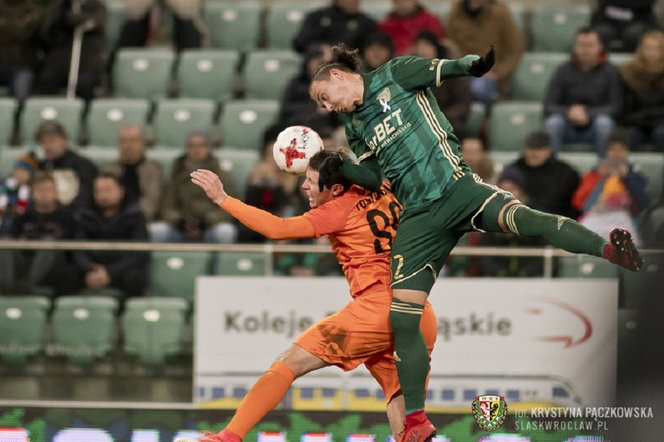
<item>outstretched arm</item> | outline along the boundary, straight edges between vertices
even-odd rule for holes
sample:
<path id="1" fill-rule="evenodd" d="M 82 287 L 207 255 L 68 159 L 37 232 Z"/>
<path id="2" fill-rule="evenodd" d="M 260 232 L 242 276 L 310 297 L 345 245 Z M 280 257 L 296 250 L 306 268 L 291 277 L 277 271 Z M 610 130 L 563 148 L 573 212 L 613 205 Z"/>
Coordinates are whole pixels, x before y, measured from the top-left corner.
<path id="1" fill-rule="evenodd" d="M 243 224 L 249 228 L 271 239 L 280 240 L 303 238 L 313 238 L 315 234 L 313 226 L 307 219 L 301 216 L 286 219 L 275 216 L 263 210 L 248 205 L 230 196 L 225 192 L 223 184 L 217 175 L 208 170 L 200 169 L 191 173 L 192 182 L 202 188 L 210 199 Z"/>
<path id="2" fill-rule="evenodd" d="M 319 187 L 322 192 L 324 186 L 331 188 L 335 181 L 335 174 L 340 175 L 357 185 L 373 192 L 380 190 L 382 183 L 382 171 L 375 156 L 371 156 L 359 164 L 356 164 L 343 160 L 339 157 L 331 157 L 326 159 L 322 165 L 319 172 Z"/>

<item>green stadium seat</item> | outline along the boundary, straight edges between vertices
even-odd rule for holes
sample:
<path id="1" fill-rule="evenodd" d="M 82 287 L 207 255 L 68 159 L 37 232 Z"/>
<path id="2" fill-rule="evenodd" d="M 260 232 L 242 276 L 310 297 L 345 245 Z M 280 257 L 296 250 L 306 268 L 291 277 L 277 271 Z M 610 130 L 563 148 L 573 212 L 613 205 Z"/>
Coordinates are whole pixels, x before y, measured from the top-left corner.
<path id="1" fill-rule="evenodd" d="M 558 52 L 571 53 L 572 48 L 576 37 L 576 33 L 579 28 L 590 25 L 591 11 L 590 5 L 580 4 L 574 5 L 540 4 L 535 7 L 531 20 L 532 50 L 535 52 Z"/>
<path id="2" fill-rule="evenodd" d="M 654 152 L 631 152 L 628 159 L 634 164 L 636 169 L 643 173 L 647 178 L 647 191 L 652 203 L 656 201 L 662 196 L 661 194 L 663 186 L 664 170 L 664 153 Z"/>
<path id="3" fill-rule="evenodd" d="M 229 100 L 233 97 L 240 57 L 239 52 L 232 50 L 203 50 L 189 49 L 181 52 L 177 70 L 179 94 L 180 98 L 202 98 L 218 100 L 222 102 Z"/>
<path id="4" fill-rule="evenodd" d="M 243 148 L 251 150 L 262 150 L 262 139 L 265 129 L 277 120 L 280 106 L 278 101 L 274 100 L 236 100 L 228 103 L 224 106 L 220 120 L 220 124 L 222 141 L 222 145 L 237 148 Z"/>
<path id="5" fill-rule="evenodd" d="M 514 21 L 521 34 L 521 36 L 525 38 L 527 33 L 526 26 L 526 20 L 525 18 L 526 14 L 526 10 L 524 4 L 519 2 L 509 1 L 508 6 L 510 10 L 512 18 Z"/>
<path id="6" fill-rule="evenodd" d="M 119 153 L 117 148 L 113 149 L 105 146 L 87 146 L 87 147 L 79 149 L 77 153 L 93 162 L 98 168 L 103 165 L 119 159 Z"/>
<path id="7" fill-rule="evenodd" d="M 10 143 L 12 137 L 14 122 L 14 117 L 18 104 L 16 100 L 12 98 L 0 98 L 0 144 Z"/>
<path id="8" fill-rule="evenodd" d="M 184 146 L 182 150 L 178 150 L 171 148 L 165 148 L 155 147 L 146 150 L 146 158 L 159 162 L 162 166 L 165 181 L 168 181 L 170 178 L 172 170 L 172 166 L 174 162 L 179 156 L 184 155 Z"/>
<path id="9" fill-rule="evenodd" d="M 368 0 L 361 3 L 361 11 L 368 16 L 372 18 L 377 22 L 384 20 L 393 8 L 393 4 L 391 1 L 381 0 Z"/>
<path id="10" fill-rule="evenodd" d="M 664 284 L 664 253 L 661 252 L 657 253 L 644 255 L 644 264 L 641 270 L 637 272 L 633 272 L 620 270 L 620 283 L 622 299 L 622 304 L 627 308 L 643 309 L 645 305 L 650 304 L 649 297 L 660 295 Z"/>
<path id="11" fill-rule="evenodd" d="M 119 37 L 126 18 L 126 10 L 125 1 L 121 0 L 107 0 L 105 4 L 107 12 L 105 23 L 105 31 L 107 52 L 112 52 L 116 48 Z"/>
<path id="12" fill-rule="evenodd" d="M 237 197 L 242 200 L 245 196 L 248 177 L 251 170 L 257 165 L 260 160 L 260 155 L 258 151 L 239 149 L 241 150 L 224 147 L 214 154 L 219 158 L 221 168 L 230 173 L 238 193 Z"/>
<path id="13" fill-rule="evenodd" d="M 290 81 L 299 73 L 302 67 L 302 60 L 299 54 L 292 51 L 274 51 L 255 51 L 248 54 L 246 64 L 244 68 L 245 88 L 246 98 L 251 99 L 281 100 L 285 89 Z"/>
<path id="14" fill-rule="evenodd" d="M 25 364 L 29 356 L 37 354 L 43 350 L 44 342 L 44 336 L 47 320 L 47 312 L 50 306 L 50 300 L 42 296 L 0 296 L 0 357 L 5 364 Z"/>
<path id="15" fill-rule="evenodd" d="M 537 53 L 527 52 L 524 55 L 512 76 L 512 100 L 544 102 L 549 83 L 552 76 L 558 67 L 570 58 L 569 54 L 557 53 Z"/>
<path id="16" fill-rule="evenodd" d="M 620 66 L 628 61 L 632 60 L 634 57 L 634 53 L 624 52 L 609 52 L 608 57 L 608 61 L 617 66 Z"/>
<path id="17" fill-rule="evenodd" d="M 188 309 L 188 303 L 185 299 L 151 297 L 147 298 L 133 298 L 127 300 L 125 310 L 122 316 L 122 327 L 124 338 L 124 349 L 129 354 L 138 355 L 143 366 L 160 367 L 164 365 L 166 356 L 179 353 L 182 334 L 185 324 L 185 316 Z"/>
<path id="18" fill-rule="evenodd" d="M 103 356 L 112 348 L 116 333 L 115 322 L 118 305 L 118 300 L 114 298 L 105 296 L 88 296 L 74 295 L 57 298 L 51 320 L 54 342 L 53 349 L 56 354 L 66 355 L 71 362 L 78 365 L 86 365 L 94 362 L 95 358 Z"/>
<path id="19" fill-rule="evenodd" d="M 494 104 L 491 111 L 490 129 L 491 151 L 522 151 L 524 140 L 530 133 L 541 129 L 543 120 L 543 103 L 516 101 L 500 102 Z"/>
<path id="20" fill-rule="evenodd" d="M 266 268 L 266 257 L 265 253 L 259 252 L 233 252 L 227 251 L 225 252 L 219 252 L 213 271 L 213 275 L 226 276 L 265 276 Z"/>
<path id="21" fill-rule="evenodd" d="M 483 123 L 486 116 L 486 104 L 479 102 L 471 102 L 470 112 L 467 118 L 466 125 L 466 131 L 469 136 L 477 136 L 480 134 Z"/>
<path id="22" fill-rule="evenodd" d="M 598 165 L 598 156 L 593 152 L 558 152 L 557 158 L 571 165 L 579 174 L 581 176 L 594 168 Z"/>
<path id="23" fill-rule="evenodd" d="M 137 98 L 151 100 L 159 99 L 167 95 L 171 79 L 172 69 L 176 54 L 169 50 L 133 49 L 120 49 L 117 54 L 113 69 L 113 82 L 114 96 L 120 98 Z"/>
<path id="24" fill-rule="evenodd" d="M 88 139 L 88 144 L 101 147 L 106 147 L 117 149 L 117 132 L 119 127 L 128 124 L 137 124 L 143 127 L 147 124 L 148 115 L 150 111 L 150 104 L 147 100 L 137 99 L 95 99 L 90 104 L 87 117 Z"/>
<path id="25" fill-rule="evenodd" d="M 30 151 L 30 149 L 25 147 L 16 147 L 4 146 L 0 148 L 0 180 L 7 178 L 11 175 L 14 167 L 15 162 L 17 161 L 20 156 Z"/>
<path id="26" fill-rule="evenodd" d="M 183 252 L 161 251 L 152 251 L 150 265 L 150 282 L 149 289 L 151 296 L 160 297 L 177 298 L 181 298 L 193 301 L 194 297 L 195 283 L 196 277 L 209 274 L 210 258 L 210 252 Z"/>
<path id="27" fill-rule="evenodd" d="M 313 10 L 324 6 L 324 4 L 317 2 L 308 2 L 285 0 L 278 0 L 270 3 L 265 20 L 267 48 L 289 50 L 293 49 L 293 41 L 300 29 L 307 14 Z"/>
<path id="28" fill-rule="evenodd" d="M 214 115 L 216 106 L 214 100 L 204 99 L 176 99 L 174 100 L 161 100 L 157 102 L 153 123 L 155 132 L 155 145 L 162 147 L 171 147 L 184 150 L 187 132 L 196 129 L 202 129 L 211 130 L 214 122 Z"/>
<path id="29" fill-rule="evenodd" d="M 559 257 L 559 269 L 558 273 L 560 278 L 598 278 L 602 279 L 618 277 L 618 268 L 617 266 L 602 258 L 586 255 L 577 255 L 573 256 Z"/>
<path id="30" fill-rule="evenodd" d="M 211 38 L 211 46 L 217 48 L 232 49 L 247 52 L 256 48 L 260 37 L 262 5 L 259 1 L 210 1 L 206 2 L 204 9 L 204 20 L 209 30 Z"/>
<path id="31" fill-rule="evenodd" d="M 33 143 L 35 131 L 42 121 L 58 121 L 66 127 L 68 134 L 70 143 L 77 145 L 79 139 L 82 115 L 84 107 L 84 101 L 78 98 L 72 99 L 53 97 L 32 97 L 25 100 L 24 107 L 20 119 L 20 129 L 22 138 L 24 144 L 29 145 Z"/>

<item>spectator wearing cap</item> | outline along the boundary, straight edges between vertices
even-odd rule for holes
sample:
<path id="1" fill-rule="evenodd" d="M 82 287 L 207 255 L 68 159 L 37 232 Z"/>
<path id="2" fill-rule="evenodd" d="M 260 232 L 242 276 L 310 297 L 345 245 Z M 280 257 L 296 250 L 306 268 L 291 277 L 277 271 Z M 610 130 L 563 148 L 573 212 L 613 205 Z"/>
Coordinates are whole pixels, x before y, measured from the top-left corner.
<path id="1" fill-rule="evenodd" d="M 40 169 L 49 172 L 55 178 L 59 202 L 63 205 L 76 209 L 82 207 L 91 207 L 93 202 L 92 190 L 94 178 L 97 174 L 97 168 L 91 161 L 77 154 L 69 148 L 69 137 L 65 127 L 58 121 L 46 121 L 40 124 L 36 132 L 35 139 L 43 151 L 45 159 L 40 164 Z"/>
<path id="2" fill-rule="evenodd" d="M 438 17 L 429 11 L 417 0 L 392 0 L 393 9 L 385 19 L 378 24 L 381 31 L 390 35 L 395 47 L 395 55 L 399 56 L 411 54 L 413 45 L 419 32 L 426 31 L 432 32 L 436 37 L 441 39 L 445 37 L 445 29 Z"/>
<path id="3" fill-rule="evenodd" d="M 191 182 L 190 173 L 198 169 L 210 170 L 220 177 L 226 191 L 231 195 L 236 194 L 234 182 L 230 174 L 222 170 L 218 160 L 212 153 L 212 140 L 210 132 L 205 130 L 193 130 L 186 135 L 186 153 L 175 160 L 172 168 L 171 177 L 166 188 L 161 208 L 161 218 L 163 222 L 152 223 L 149 228 L 152 242 L 182 242 L 233 243 L 237 236 L 237 228 L 232 217 L 209 199 L 203 190 Z"/>
<path id="4" fill-rule="evenodd" d="M 12 176 L 0 183 L 0 234 L 6 233 L 15 215 L 25 212 L 28 204 L 30 193 L 30 183 L 39 165 L 35 156 L 31 153 L 26 153 L 19 158 L 14 165 Z"/>
<path id="5" fill-rule="evenodd" d="M 608 233 L 613 227 L 618 225 L 627 229 L 633 234 L 635 244 L 640 244 L 637 226 L 637 218 L 648 207 L 649 198 L 646 192 L 647 178 L 629 163 L 628 158 L 630 147 L 629 135 L 625 130 L 617 129 L 609 136 L 606 153 L 606 158 L 601 159 L 597 167 L 583 175 L 579 186 L 573 196 L 572 202 L 574 207 L 582 213 L 578 221 L 595 232 L 608 238 Z"/>
<path id="6" fill-rule="evenodd" d="M 528 205 L 534 209 L 575 219 L 578 215 L 578 211 L 572 206 L 572 197 L 579 184 L 579 174 L 572 166 L 554 157 L 549 135 L 545 132 L 539 131 L 530 134 L 525 142 L 522 156 L 513 163 L 506 167 L 515 167 L 523 174 L 525 181 L 523 189 L 528 196 Z"/>
<path id="7" fill-rule="evenodd" d="M 440 109 L 450 122 L 458 138 L 463 139 L 466 135 L 466 123 L 470 112 L 471 94 L 469 76 L 445 80 L 440 86 L 430 88 Z M 458 49 L 451 41 L 447 40 L 441 43 L 437 34 L 425 30 L 418 34 L 413 46 L 413 54 L 422 58 L 454 59 L 461 56 Z"/>
<path id="8" fill-rule="evenodd" d="M 364 48 L 362 60 L 363 60 L 363 68 L 365 72 L 370 72 L 378 68 L 393 58 L 395 54 L 393 41 L 389 34 L 382 32 L 376 32 L 367 39 L 366 45 Z"/>

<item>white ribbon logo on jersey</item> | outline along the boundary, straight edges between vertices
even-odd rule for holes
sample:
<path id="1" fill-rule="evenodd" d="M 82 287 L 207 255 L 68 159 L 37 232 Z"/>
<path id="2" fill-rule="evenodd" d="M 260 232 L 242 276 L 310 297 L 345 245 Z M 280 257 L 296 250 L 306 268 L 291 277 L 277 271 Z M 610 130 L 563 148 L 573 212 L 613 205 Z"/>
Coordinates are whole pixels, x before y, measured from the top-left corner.
<path id="1" fill-rule="evenodd" d="M 389 89 L 390 88 L 386 88 L 376 97 L 383 108 L 382 112 L 384 113 L 391 110 L 391 108 L 388 103 L 391 98 L 391 93 Z"/>

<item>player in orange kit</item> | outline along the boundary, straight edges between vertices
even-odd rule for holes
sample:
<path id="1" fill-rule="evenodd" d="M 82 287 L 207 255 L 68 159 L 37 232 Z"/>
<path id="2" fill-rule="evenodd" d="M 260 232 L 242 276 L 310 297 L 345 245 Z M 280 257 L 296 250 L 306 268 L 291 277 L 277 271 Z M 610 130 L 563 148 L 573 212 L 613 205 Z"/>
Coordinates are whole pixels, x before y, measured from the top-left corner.
<path id="1" fill-rule="evenodd" d="M 284 219 L 250 206 L 226 194 L 218 177 L 208 170 L 197 170 L 191 174 L 193 182 L 201 187 L 212 200 L 248 227 L 272 239 L 278 240 L 327 236 L 348 280 L 353 301 L 341 310 L 313 325 L 297 338 L 292 346 L 278 357 L 271 367 L 257 382 L 245 397 L 227 427 L 218 434 L 209 433 L 201 438 L 179 438 L 174 442 L 239 442 L 271 410 L 279 404 L 296 378 L 314 370 L 333 364 L 348 372 L 363 363 L 382 387 L 387 401 L 387 413 L 394 436 L 399 440 L 405 421 L 405 408 L 393 356 L 393 333 L 388 319 L 392 297 L 390 286 L 390 250 L 402 208 L 385 182 L 378 192 L 370 192 L 349 182 L 339 175 L 330 188 L 318 189 L 318 170 L 326 158 L 341 155 L 345 160 L 351 161 L 347 151 L 338 148 L 319 152 L 311 158 L 303 187 L 308 196 L 312 210 L 299 217 Z M 431 355 L 437 332 L 436 318 L 431 306 L 427 302 L 421 321 L 421 329 Z"/>

